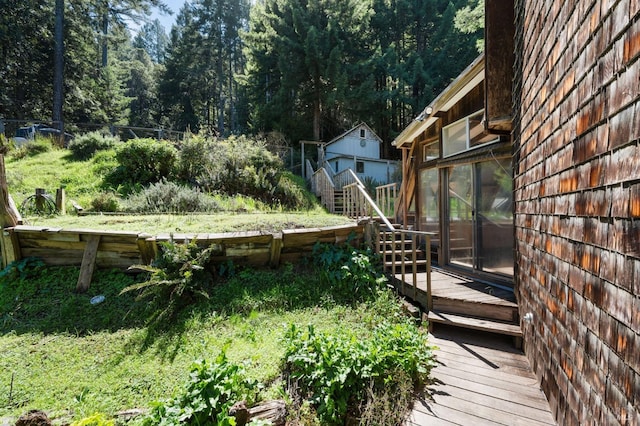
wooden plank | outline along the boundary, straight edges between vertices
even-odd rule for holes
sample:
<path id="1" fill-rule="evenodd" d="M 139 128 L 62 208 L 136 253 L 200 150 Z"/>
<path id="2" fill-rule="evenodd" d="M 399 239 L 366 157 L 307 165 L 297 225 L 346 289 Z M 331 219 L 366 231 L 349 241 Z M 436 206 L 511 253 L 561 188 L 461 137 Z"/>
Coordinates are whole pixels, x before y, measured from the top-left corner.
<path id="1" fill-rule="evenodd" d="M 145 234 L 141 234 L 138 238 L 137 242 L 138 250 L 139 250 L 142 263 L 146 265 L 150 265 L 155 258 L 155 252 L 153 246 L 155 240 L 150 240 L 149 235 Z"/>
<path id="2" fill-rule="evenodd" d="M 526 391 L 534 387 L 527 385 L 515 386 L 509 390 L 497 388 L 484 384 L 483 377 L 470 374 L 464 379 L 447 374 L 446 370 L 440 370 L 438 373 L 438 390 L 442 390 L 461 398 L 466 399 L 499 409 L 513 412 L 517 412 L 525 417 L 539 420 L 545 417 L 544 412 L 548 412 L 549 405 L 541 390 L 534 393 L 529 393 Z M 520 379 L 519 377 L 512 377 L 511 379 L 514 383 Z"/>
<path id="3" fill-rule="evenodd" d="M 451 325 L 482 331 L 484 331 L 520 337 L 522 336 L 522 332 L 519 326 L 515 325 L 496 322 L 484 319 L 471 318 L 459 315 L 435 311 L 431 311 L 428 315 L 428 319 L 430 323 L 441 323 Z"/>
<path id="4" fill-rule="evenodd" d="M 271 243 L 269 265 L 273 268 L 279 267 L 280 262 L 281 254 L 283 243 L 283 238 L 282 233 L 273 234 L 273 238 Z"/>
<path id="5" fill-rule="evenodd" d="M 22 251 L 20 245 L 20 241 L 18 235 L 13 232 L 11 228 L 6 229 L 2 230 L 2 264 L 3 268 L 13 262 L 18 260 L 22 258 Z"/>
<path id="6" fill-rule="evenodd" d="M 443 404 L 438 404 L 433 401 L 421 401 L 421 403 L 415 405 L 409 419 L 415 424 L 422 426 L 430 425 L 434 417 L 446 422 L 451 425 L 496 426 L 495 422 L 477 416 L 472 413 L 468 413 Z"/>
<path id="7" fill-rule="evenodd" d="M 81 266 L 80 273 L 75 291 L 82 293 L 87 291 L 90 285 L 95 265 L 96 258 L 100 241 L 100 234 L 97 234 L 89 236 L 83 256 Z"/>

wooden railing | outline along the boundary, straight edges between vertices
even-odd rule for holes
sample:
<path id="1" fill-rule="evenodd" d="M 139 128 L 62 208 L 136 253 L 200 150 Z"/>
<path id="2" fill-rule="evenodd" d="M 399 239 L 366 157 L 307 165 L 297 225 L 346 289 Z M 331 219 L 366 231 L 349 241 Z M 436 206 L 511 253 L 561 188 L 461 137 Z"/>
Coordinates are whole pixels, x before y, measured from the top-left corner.
<path id="1" fill-rule="evenodd" d="M 395 183 L 385 185 L 376 187 L 376 202 L 379 207 L 384 214 L 388 217 L 395 217 L 395 205 L 397 197 L 397 193 L 398 185 Z"/>
<path id="2" fill-rule="evenodd" d="M 311 175 L 311 189 L 314 194 L 320 198 L 323 205 L 331 212 L 335 212 L 335 187 L 331 178 L 324 167 L 321 167 Z"/>
<path id="3" fill-rule="evenodd" d="M 375 213 L 389 229 L 395 229 L 388 219 L 368 193 L 362 183 L 354 172 L 349 168 L 345 174 L 350 174 L 353 182 L 343 187 L 344 200 L 343 205 L 345 215 L 352 218 L 373 217 Z"/>
<path id="4" fill-rule="evenodd" d="M 338 173 L 333 176 L 334 182 L 336 189 L 342 189 L 349 185 L 356 183 L 362 183 L 352 169 L 347 169 Z"/>
<path id="5" fill-rule="evenodd" d="M 428 248 L 431 244 L 431 237 L 435 235 L 434 233 L 389 228 L 381 227 L 377 240 L 377 251 L 382 257 L 386 270 L 401 281 L 402 293 L 423 305 L 430 311 L 433 307 L 431 287 L 431 259 L 429 250 L 425 250 L 425 259 L 418 259 L 417 255 L 419 246 L 423 245 Z M 419 282 L 418 277 L 420 267 L 424 270 L 426 278 L 424 293 L 418 291 Z M 410 286 L 406 278 L 410 273 L 412 277 Z"/>

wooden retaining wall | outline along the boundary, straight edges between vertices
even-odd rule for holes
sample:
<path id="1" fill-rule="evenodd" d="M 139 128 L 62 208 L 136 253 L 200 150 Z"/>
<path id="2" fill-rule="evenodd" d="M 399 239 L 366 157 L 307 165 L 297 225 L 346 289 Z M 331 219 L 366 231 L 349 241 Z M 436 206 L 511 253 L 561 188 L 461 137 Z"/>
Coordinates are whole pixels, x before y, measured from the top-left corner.
<path id="1" fill-rule="evenodd" d="M 83 229 L 61 229 L 20 225 L 15 227 L 4 229 L 1 240 L 3 266 L 25 257 L 39 257 L 48 265 L 69 266 L 83 266 L 93 259 L 93 266 L 100 268 L 115 268 L 124 269 L 137 264 L 150 264 L 158 252 L 158 243 L 172 239 L 177 242 L 196 240 L 199 245 L 206 246 L 216 245 L 217 249 L 212 260 L 217 263 L 231 261 L 238 265 L 263 266 L 275 267 L 285 262 L 294 262 L 311 252 L 315 243 L 319 242 L 336 244 L 344 242 L 353 236 L 355 244 L 362 243 L 364 235 L 364 225 L 353 225 L 287 230 L 273 234 L 256 231 L 208 234 L 162 234 L 154 236 L 142 233 L 117 231 L 102 231 Z"/>

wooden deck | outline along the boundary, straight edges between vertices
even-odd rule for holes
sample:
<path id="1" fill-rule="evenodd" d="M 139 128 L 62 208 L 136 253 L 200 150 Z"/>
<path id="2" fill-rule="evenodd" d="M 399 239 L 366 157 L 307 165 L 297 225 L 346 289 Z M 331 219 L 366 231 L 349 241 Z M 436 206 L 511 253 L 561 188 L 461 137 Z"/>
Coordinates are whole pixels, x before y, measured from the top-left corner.
<path id="1" fill-rule="evenodd" d="M 433 381 L 425 390 L 424 394 L 416 402 L 404 426 L 449 425 L 556 425 L 547 400 L 543 394 L 524 354 L 514 348 L 507 337 L 480 332 L 441 326 L 436 328 L 431 336 L 431 343 L 439 347 L 436 351 L 438 366 L 432 370 Z"/>
<path id="2" fill-rule="evenodd" d="M 431 287 L 434 310 L 487 318 L 508 322 L 518 323 L 518 307 L 513 292 L 444 271 L 434 269 L 431 273 Z M 424 309 L 428 306 L 427 297 L 427 273 L 420 272 L 415 275 L 416 286 L 414 288 L 414 275 L 411 273 L 395 275 L 396 285 L 401 293 L 414 301 Z"/>

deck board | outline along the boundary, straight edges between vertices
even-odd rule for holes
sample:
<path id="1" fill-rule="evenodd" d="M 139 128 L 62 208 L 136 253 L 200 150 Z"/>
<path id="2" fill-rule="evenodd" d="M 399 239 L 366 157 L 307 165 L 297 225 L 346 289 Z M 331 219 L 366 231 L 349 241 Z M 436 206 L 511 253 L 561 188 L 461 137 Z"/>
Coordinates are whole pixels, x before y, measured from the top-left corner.
<path id="1" fill-rule="evenodd" d="M 432 370 L 433 381 L 425 390 L 423 396 L 415 402 L 412 412 L 405 422 L 405 426 L 442 425 L 555 425 L 548 403 L 523 353 L 513 348 L 508 338 L 491 334 L 443 326 L 437 328 L 431 336 L 431 343 L 439 347 L 436 353 L 438 366 Z"/>
<path id="2" fill-rule="evenodd" d="M 484 283 L 476 282 L 472 280 L 436 270 L 432 270 L 431 277 L 431 286 L 433 298 L 443 298 L 455 300 L 462 300 L 479 303 L 483 303 L 500 306 L 511 307 L 517 307 L 514 292 L 491 287 Z M 422 272 L 416 275 L 417 289 L 418 293 L 426 293 L 426 273 Z M 402 274 L 395 274 L 395 277 L 398 281 L 406 283 L 405 288 L 413 287 L 413 274 L 406 273 L 403 280 Z"/>

